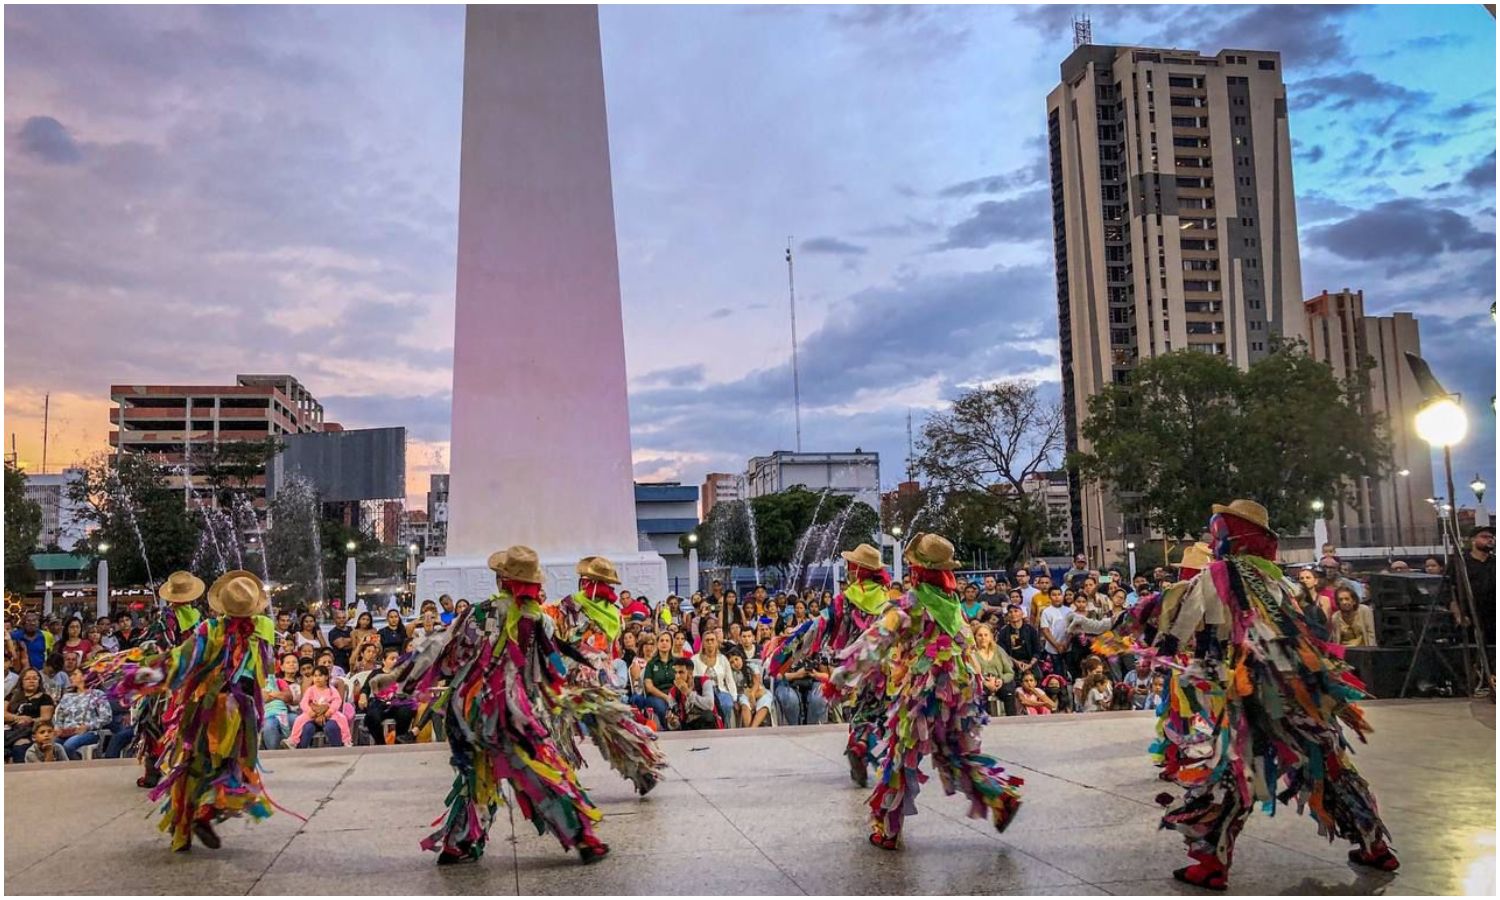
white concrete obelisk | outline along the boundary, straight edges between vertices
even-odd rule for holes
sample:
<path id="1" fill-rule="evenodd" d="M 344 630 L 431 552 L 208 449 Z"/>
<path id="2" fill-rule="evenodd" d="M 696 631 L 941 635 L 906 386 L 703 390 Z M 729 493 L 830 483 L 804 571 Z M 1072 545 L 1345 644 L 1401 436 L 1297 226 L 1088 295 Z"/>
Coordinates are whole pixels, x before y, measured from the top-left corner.
<path id="1" fill-rule="evenodd" d="M 444 593 L 477 599 L 493 589 L 493 576 L 483 564 L 489 553 L 514 543 L 533 546 L 548 567 L 551 596 L 576 588 L 573 565 L 581 555 L 602 554 L 615 561 L 628 588 L 660 599 L 666 588 L 666 565 L 656 553 L 640 553 L 636 529 L 620 291 L 598 15 L 596 6 L 469 6 L 466 20 L 448 538 L 448 558 L 427 560 L 418 572 L 418 601 Z"/>

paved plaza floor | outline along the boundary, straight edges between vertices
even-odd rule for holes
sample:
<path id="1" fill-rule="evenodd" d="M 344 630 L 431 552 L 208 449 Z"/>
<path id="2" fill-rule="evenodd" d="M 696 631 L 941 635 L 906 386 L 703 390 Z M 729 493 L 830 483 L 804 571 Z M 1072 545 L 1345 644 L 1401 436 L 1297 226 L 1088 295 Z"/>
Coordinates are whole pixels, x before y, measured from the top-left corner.
<path id="1" fill-rule="evenodd" d="M 865 843 L 864 792 L 851 785 L 842 756 L 842 726 L 667 735 L 662 742 L 672 766 L 667 780 L 644 801 L 594 757 L 583 779 L 606 813 L 601 835 L 615 850 L 609 859 L 587 868 L 516 816 L 515 829 L 502 809 L 486 857 L 476 865 L 440 869 L 416 845 L 438 815 L 451 778 L 445 750 L 431 745 L 266 753 L 267 782 L 276 801 L 309 817 L 305 824 L 280 813 L 260 825 L 237 821 L 222 826 L 223 849 L 171 853 L 128 763 L 111 762 L 5 768 L 5 891 L 9 894 L 98 893 L 153 894 L 1083 894 L 1191 894 L 1169 872 L 1185 860 L 1177 835 L 1155 829 L 1159 811 L 1153 799 L 1163 788 L 1145 755 L 1153 720 L 1143 713 L 995 721 L 985 731 L 985 748 L 1026 779 L 1025 804 L 1012 828 L 1001 836 L 986 822 L 966 819 L 962 800 L 944 796 L 935 777 L 925 786 L 899 852 L 884 852 Z M 1356 758 L 1378 795 L 1404 866 L 1395 876 L 1358 870 L 1345 861 L 1346 846 L 1320 840 L 1312 820 L 1287 813 L 1252 818 L 1239 845 L 1230 892 L 1286 894 L 1488 894 L 1495 893 L 1495 707 L 1463 701 L 1392 702 L 1367 707 L 1376 732 Z"/>

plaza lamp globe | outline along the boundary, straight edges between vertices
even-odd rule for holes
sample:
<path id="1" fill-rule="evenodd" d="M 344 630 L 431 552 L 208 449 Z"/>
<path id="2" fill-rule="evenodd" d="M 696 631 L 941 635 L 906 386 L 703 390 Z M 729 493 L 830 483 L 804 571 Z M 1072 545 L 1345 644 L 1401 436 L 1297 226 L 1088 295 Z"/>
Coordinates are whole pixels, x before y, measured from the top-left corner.
<path id="1" fill-rule="evenodd" d="M 1482 502 L 1487 489 L 1487 485 L 1477 473 L 1474 479 L 1469 486 L 1476 496 L 1478 501 Z"/>
<path id="2" fill-rule="evenodd" d="M 687 536 L 688 543 L 694 545 L 698 543 L 698 535 L 694 532 L 690 532 Z"/>
<path id="3" fill-rule="evenodd" d="M 357 548 L 357 544 L 354 540 L 350 540 L 346 542 L 346 550 L 352 554 Z"/>
<path id="4" fill-rule="evenodd" d="M 1461 406 L 1450 396 L 1440 396 L 1426 403 L 1415 416 L 1414 424 L 1417 434 L 1431 446 L 1442 448 L 1451 447 L 1463 439 L 1467 432 L 1467 417 Z"/>
<path id="5" fill-rule="evenodd" d="M 1316 499 L 1310 502 L 1310 508 L 1316 513 L 1321 513 L 1325 508 L 1325 504 L 1323 500 L 1319 499 Z"/>

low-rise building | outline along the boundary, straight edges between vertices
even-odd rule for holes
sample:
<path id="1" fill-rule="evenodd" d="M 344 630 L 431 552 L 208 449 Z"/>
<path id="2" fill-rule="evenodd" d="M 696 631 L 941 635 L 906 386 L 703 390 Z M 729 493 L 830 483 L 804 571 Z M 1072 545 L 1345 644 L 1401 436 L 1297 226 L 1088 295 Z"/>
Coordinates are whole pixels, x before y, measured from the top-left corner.
<path id="1" fill-rule="evenodd" d="M 857 448 L 851 452 L 799 452 L 779 450 L 769 455 L 750 458 L 747 466 L 746 487 L 747 498 L 751 498 L 779 492 L 795 486 L 801 486 L 813 491 L 828 490 L 832 493 L 848 495 L 880 512 L 879 455 L 874 452 L 866 452 Z"/>
<path id="2" fill-rule="evenodd" d="M 680 546 L 682 537 L 695 529 L 700 521 L 698 516 L 699 488 L 674 482 L 660 483 L 636 483 L 634 487 L 636 518 L 641 550 L 654 550 L 667 562 L 669 590 L 683 596 L 689 595 L 698 587 L 691 585 L 687 555 Z"/>

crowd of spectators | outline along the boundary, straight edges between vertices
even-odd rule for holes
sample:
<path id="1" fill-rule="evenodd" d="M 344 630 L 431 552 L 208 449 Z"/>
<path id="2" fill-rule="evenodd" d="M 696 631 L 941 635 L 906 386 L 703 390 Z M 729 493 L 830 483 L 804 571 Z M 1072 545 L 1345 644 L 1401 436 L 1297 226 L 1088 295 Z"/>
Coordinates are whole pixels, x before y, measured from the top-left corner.
<path id="1" fill-rule="evenodd" d="M 620 590 L 623 623 L 613 667 L 601 679 L 624 695 L 644 721 L 661 730 L 762 727 L 840 721 L 844 712 L 822 689 L 832 675 L 832 659 L 820 653 L 771 679 L 761 659 L 765 645 L 822 613 L 833 600 L 833 590 L 782 592 L 758 586 L 742 595 L 714 580 L 708 592 L 655 601 Z M 1142 598 L 1171 584 L 1174 570 L 1164 567 L 1127 579 L 1119 569 L 1094 569 L 1080 554 L 1064 572 L 1037 564 L 961 581 L 961 606 L 973 629 L 977 667 L 985 701 L 992 715 L 1038 715 L 1155 708 L 1165 688 L 1164 672 L 1128 654 L 1104 658 L 1091 653 L 1092 637 Z M 331 609 L 326 622 L 309 610 L 280 610 L 275 613 L 275 667 L 267 682 L 263 746 L 270 749 L 360 743 L 404 743 L 443 739 L 441 716 L 427 716 L 427 698 L 403 695 L 392 672 L 414 640 L 446 629 L 469 601 L 446 596 L 423 602 L 412 617 L 393 607 L 380 613 Z M 76 615 L 42 622 L 30 611 L 6 639 L 5 730 L 7 762 L 79 759 L 88 751 L 108 758 L 123 754 L 133 738 L 131 712 L 85 684 L 82 672 L 97 655 L 135 647 L 146 637 L 154 612 L 85 621 Z M 1319 563 L 1291 570 L 1313 627 L 1344 646 L 1373 646 L 1377 637 L 1365 586 L 1327 546 Z M 1426 560 L 1422 571 L 1442 575 L 1442 564 Z M 894 598 L 908 587 L 899 582 L 890 588 Z M 1412 571 L 1399 560 L 1388 571 Z"/>

